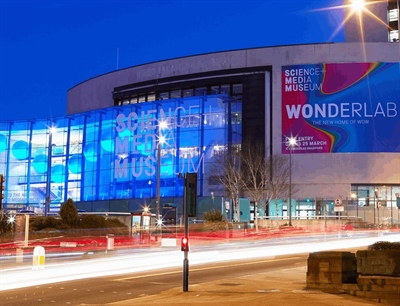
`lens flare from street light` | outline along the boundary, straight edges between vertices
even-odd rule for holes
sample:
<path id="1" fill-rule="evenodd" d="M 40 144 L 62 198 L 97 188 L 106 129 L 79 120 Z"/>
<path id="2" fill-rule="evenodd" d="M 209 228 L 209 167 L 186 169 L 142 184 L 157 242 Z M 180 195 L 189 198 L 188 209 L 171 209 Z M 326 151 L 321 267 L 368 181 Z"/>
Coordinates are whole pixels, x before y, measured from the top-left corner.
<path id="1" fill-rule="evenodd" d="M 167 128 L 168 126 L 168 122 L 166 121 L 159 121 L 159 133 L 158 138 L 160 146 L 161 145 L 166 143 L 166 138 L 165 136 L 161 134 L 161 131 Z"/>
<path id="2" fill-rule="evenodd" d="M 11 215 L 7 218 L 7 223 L 10 224 L 15 223 L 15 220 L 16 222 L 15 216 Z"/>
<path id="3" fill-rule="evenodd" d="M 360 29 L 360 33 L 362 42 L 364 42 L 363 20 L 363 16 L 367 15 L 387 28 L 388 24 L 375 15 L 375 14 L 368 9 L 368 6 L 381 2 L 385 2 L 386 0 L 369 1 L 363 0 L 353 0 L 348 2 L 348 4 L 339 5 L 337 6 L 325 7 L 311 11 L 341 10 L 345 10 L 347 9 L 350 11 L 346 15 L 344 19 L 334 31 L 330 37 L 329 41 L 339 33 L 339 32 L 352 17 L 356 16 L 358 24 Z"/>
<path id="4" fill-rule="evenodd" d="M 47 126 L 48 129 L 50 134 L 55 134 L 57 131 L 57 127 L 53 125 L 49 126 Z"/>
<path id="5" fill-rule="evenodd" d="M 359 12 L 365 9 L 365 1 L 363 0 L 353 0 L 351 3 L 351 7 L 353 11 Z"/>
<path id="6" fill-rule="evenodd" d="M 291 148 L 293 148 L 293 147 L 298 145 L 298 142 L 297 137 L 289 136 L 291 137 L 286 137 L 286 145 Z"/>
<path id="7" fill-rule="evenodd" d="M 159 121 L 159 127 L 160 129 L 164 129 L 168 127 L 168 122 L 166 121 Z"/>
<path id="8" fill-rule="evenodd" d="M 164 220 L 162 218 L 158 218 L 156 221 L 157 228 L 158 227 L 162 227 L 163 225 Z"/>
<path id="9" fill-rule="evenodd" d="M 293 147 L 293 146 L 297 145 L 297 138 L 295 137 L 290 137 L 288 140 L 288 142 L 289 146 Z"/>
<path id="10" fill-rule="evenodd" d="M 162 144 L 166 143 L 166 137 L 164 135 L 160 135 L 159 139 L 159 143 Z"/>

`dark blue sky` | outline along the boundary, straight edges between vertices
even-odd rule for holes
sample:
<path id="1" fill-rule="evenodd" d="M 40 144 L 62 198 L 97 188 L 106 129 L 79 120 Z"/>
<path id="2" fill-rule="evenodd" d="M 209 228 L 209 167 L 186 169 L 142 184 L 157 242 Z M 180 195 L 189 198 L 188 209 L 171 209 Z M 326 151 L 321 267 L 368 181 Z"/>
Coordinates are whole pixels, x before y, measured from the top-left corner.
<path id="1" fill-rule="evenodd" d="M 343 12 L 339 10 L 317 10 L 322 8 L 341 5 L 343 1 L 339 0 L 157 0 L 68 0 L 64 1 L 0 0 L 0 121 L 56 117 L 65 115 L 67 90 L 79 83 L 93 77 L 119 69 L 165 59 L 219 51 L 266 46 L 343 41 L 343 32 L 332 35 L 343 20 Z"/>

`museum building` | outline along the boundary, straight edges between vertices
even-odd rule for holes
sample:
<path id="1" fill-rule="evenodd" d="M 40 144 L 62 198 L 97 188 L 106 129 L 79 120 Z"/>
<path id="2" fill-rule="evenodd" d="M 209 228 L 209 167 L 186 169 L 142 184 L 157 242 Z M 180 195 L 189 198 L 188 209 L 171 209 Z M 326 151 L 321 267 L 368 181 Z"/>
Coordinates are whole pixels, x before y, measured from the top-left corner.
<path id="1" fill-rule="evenodd" d="M 345 212 L 375 222 L 377 212 L 379 217 L 398 223 L 400 214 L 396 203 L 400 197 L 400 43 L 387 40 L 387 29 L 385 40 L 376 42 L 372 31 L 370 41 L 264 47 L 202 54 L 150 63 L 118 70 L 86 80 L 68 90 L 66 117 L 39 120 L 0 122 L 0 172 L 7 178 L 4 205 L 9 209 L 50 204 L 50 209 L 55 209 L 68 198 L 72 198 L 77 206 L 88 211 L 136 211 L 160 198 L 162 203 L 182 204 L 183 182 L 179 173 L 197 172 L 199 203 L 207 207 L 220 207 L 226 204 L 224 190 L 211 179 L 215 157 L 228 148 L 239 147 L 243 142 L 264 144 L 267 155 L 282 154 L 290 156 L 292 162 L 291 179 L 295 192 L 290 202 L 294 216 L 305 217 L 332 213 L 336 198 L 345 206 Z M 287 215 L 289 199 L 281 199 L 279 203 L 270 203 L 260 216 Z M 296 138 L 295 145 L 288 145 L 288 138 Z"/>

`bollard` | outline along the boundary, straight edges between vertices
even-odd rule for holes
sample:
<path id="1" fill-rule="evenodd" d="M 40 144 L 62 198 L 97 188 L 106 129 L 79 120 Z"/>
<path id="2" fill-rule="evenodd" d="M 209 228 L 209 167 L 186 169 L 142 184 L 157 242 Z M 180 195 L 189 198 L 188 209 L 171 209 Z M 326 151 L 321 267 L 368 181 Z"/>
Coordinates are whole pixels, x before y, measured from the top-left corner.
<path id="1" fill-rule="evenodd" d="M 45 250 L 43 247 L 39 246 L 38 246 L 34 248 L 33 257 L 33 265 L 32 269 L 35 270 L 44 269 L 45 257 Z"/>
<path id="2" fill-rule="evenodd" d="M 106 234 L 107 244 L 107 249 L 106 251 L 114 250 L 114 235 L 112 234 L 108 234 L 107 236 Z"/>

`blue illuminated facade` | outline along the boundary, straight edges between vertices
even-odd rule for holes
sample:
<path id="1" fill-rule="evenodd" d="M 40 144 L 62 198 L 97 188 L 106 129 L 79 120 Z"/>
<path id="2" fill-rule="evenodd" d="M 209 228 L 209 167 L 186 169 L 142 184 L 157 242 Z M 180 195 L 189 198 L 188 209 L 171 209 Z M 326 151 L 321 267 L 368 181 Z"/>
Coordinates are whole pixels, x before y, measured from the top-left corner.
<path id="1" fill-rule="evenodd" d="M 227 95 L 219 95 L 198 96 L 117 106 L 53 119 L 25 121 L 0 122 L 0 172 L 7 177 L 4 204 L 8 209 L 19 209 L 23 207 L 43 207 L 47 197 L 51 203 L 50 210 L 58 210 L 59 205 L 70 198 L 89 210 L 109 210 L 112 202 L 119 208 L 113 207 L 112 211 L 130 211 L 136 207 L 123 207 L 124 199 L 132 203 L 151 203 L 156 196 L 157 167 L 160 167 L 160 198 L 183 197 L 183 180 L 178 178 L 178 173 L 197 172 L 199 177 L 198 196 L 209 195 L 208 186 L 209 170 L 214 156 L 229 145 L 241 143 L 241 101 L 233 100 Z M 157 151 L 161 147 L 159 164 Z"/>

